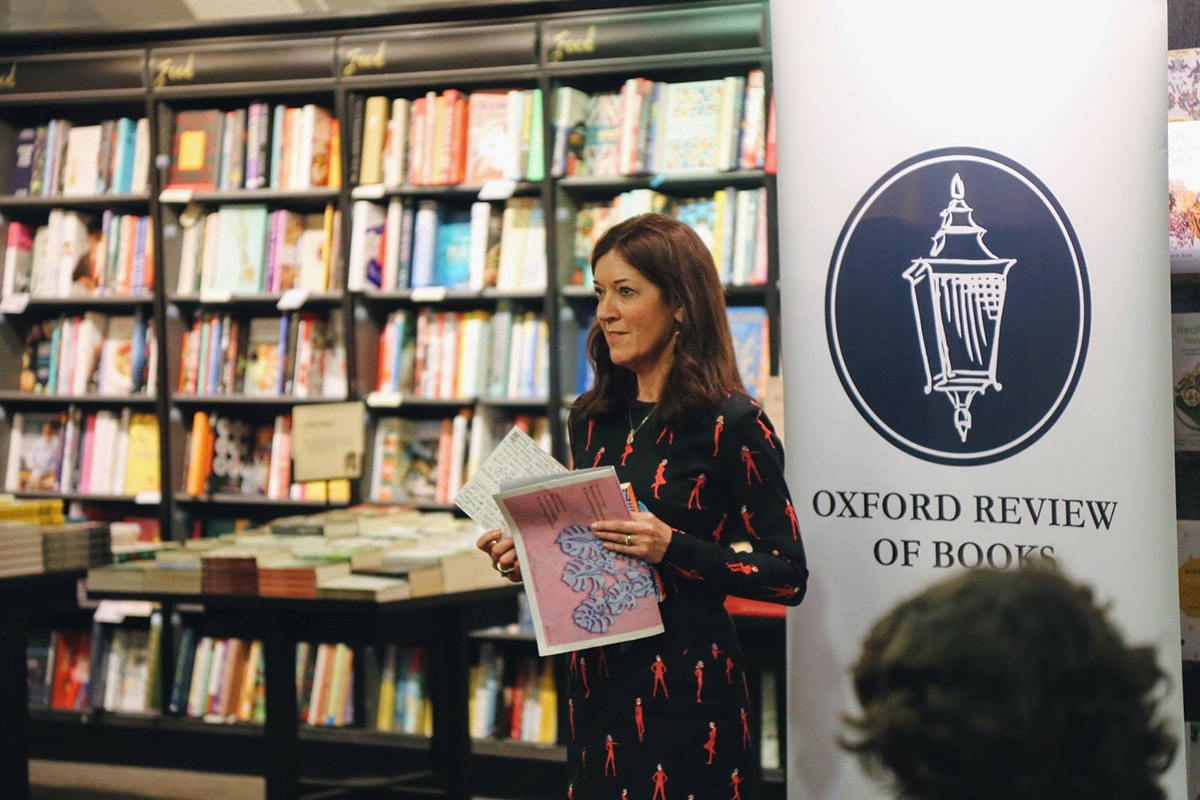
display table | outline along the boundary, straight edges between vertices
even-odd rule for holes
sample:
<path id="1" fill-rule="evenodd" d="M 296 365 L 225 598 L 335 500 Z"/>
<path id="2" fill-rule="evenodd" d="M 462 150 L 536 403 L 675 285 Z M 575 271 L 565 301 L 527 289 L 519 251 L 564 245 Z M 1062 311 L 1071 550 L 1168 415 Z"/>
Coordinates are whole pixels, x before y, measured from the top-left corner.
<path id="1" fill-rule="evenodd" d="M 28 743 L 29 714 L 27 692 L 27 668 L 26 653 L 30 617 L 69 611 L 78 608 L 78 581 L 86 575 L 84 569 L 0 579 L 0 719 L 5 722 L 7 744 L 0 748 L 0 786 L 5 797 L 23 800 L 29 796 Z"/>
<path id="2" fill-rule="evenodd" d="M 435 730 L 429 743 L 428 772 L 395 777 L 420 783 L 423 791 L 454 798 L 469 797 L 469 770 L 463 769 L 463 756 L 471 751 L 468 721 L 469 631 L 515 620 L 516 602 L 505 602 L 521 591 L 516 585 L 502 584 L 495 588 L 384 603 L 315 599 L 291 599 L 225 595 L 162 595 L 88 592 L 89 600 L 152 600 L 163 604 L 165 617 L 172 607 L 202 607 L 205 618 L 235 617 L 243 630 L 250 631 L 263 642 L 266 717 L 262 737 L 263 752 L 262 769 L 268 800 L 292 800 L 302 796 L 303 759 L 295 687 L 295 651 L 299 641 L 341 641 L 356 647 L 383 642 L 425 641 L 433 643 L 434 667 L 430 676 Z"/>

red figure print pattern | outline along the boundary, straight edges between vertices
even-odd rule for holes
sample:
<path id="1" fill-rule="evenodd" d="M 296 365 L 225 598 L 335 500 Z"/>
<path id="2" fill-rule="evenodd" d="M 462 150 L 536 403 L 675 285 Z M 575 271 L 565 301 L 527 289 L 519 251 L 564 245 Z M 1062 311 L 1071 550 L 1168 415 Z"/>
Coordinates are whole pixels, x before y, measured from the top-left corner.
<path id="1" fill-rule="evenodd" d="M 647 425 L 627 444 L 630 420 L 644 419 L 651 406 L 639 403 L 593 419 L 569 419 L 572 463 L 587 466 L 612 466 L 650 511 L 673 529 L 672 541 L 658 569 L 664 587 L 662 635 L 568 655 L 568 780 L 571 800 L 627 798 L 717 800 L 755 796 L 757 769 L 750 736 L 757 719 L 734 627 L 723 605 L 727 594 L 793 605 L 803 598 L 808 569 L 796 514 L 784 478 L 784 449 L 763 409 L 742 393 L 733 393 L 705 419 L 691 425 Z M 733 542 L 749 544 L 749 552 L 728 547 Z"/>

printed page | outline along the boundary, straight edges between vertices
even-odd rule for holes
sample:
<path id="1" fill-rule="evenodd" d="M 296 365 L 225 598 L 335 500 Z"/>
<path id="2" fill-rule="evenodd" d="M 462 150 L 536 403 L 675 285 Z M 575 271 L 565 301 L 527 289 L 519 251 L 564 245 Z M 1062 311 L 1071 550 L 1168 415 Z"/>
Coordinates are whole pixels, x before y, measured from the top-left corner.
<path id="1" fill-rule="evenodd" d="M 631 516 L 625 496 L 613 467 L 569 473 L 521 488 L 498 493 L 495 497 L 514 537 L 541 656 L 653 636 L 663 631 L 657 592 L 657 577 L 652 567 L 640 560 L 606 551 L 591 529 L 591 523 L 599 519 L 627 519 Z"/>
<path id="2" fill-rule="evenodd" d="M 510 532 L 493 496 L 500 490 L 502 481 L 552 476 L 568 472 L 566 468 L 544 450 L 520 428 L 513 427 L 480 465 L 477 471 L 454 497 L 454 504 L 485 530 L 498 529 Z"/>

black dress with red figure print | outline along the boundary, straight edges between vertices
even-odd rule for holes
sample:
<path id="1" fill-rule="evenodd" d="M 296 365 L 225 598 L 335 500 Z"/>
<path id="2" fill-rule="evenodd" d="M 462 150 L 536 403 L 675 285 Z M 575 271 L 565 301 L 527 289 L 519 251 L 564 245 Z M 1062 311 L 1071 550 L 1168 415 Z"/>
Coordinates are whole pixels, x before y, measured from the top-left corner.
<path id="1" fill-rule="evenodd" d="M 805 594 L 808 571 L 796 513 L 784 477 L 784 449 L 763 409 L 748 396 L 736 391 L 699 424 L 675 431 L 655 421 L 653 404 L 635 402 L 617 414 L 568 422 L 574 464 L 580 467 L 612 465 L 648 510 L 673 528 L 671 543 L 658 568 L 664 587 L 663 634 L 618 645 L 577 651 L 569 655 L 568 748 L 569 797 L 579 800 L 598 798 L 685 798 L 730 800 L 744 796 L 742 785 L 752 770 L 754 717 L 735 628 L 723 605 L 728 594 L 797 606 Z M 730 542 L 747 541 L 752 551 L 733 550 Z"/>

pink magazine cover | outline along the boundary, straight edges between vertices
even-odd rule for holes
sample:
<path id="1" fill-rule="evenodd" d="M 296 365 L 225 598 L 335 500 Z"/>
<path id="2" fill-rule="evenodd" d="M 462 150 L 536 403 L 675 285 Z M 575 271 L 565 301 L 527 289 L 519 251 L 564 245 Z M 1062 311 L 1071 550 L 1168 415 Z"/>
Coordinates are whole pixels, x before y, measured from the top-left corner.
<path id="1" fill-rule="evenodd" d="M 630 518 L 625 495 L 612 467 L 566 473 L 493 495 L 514 535 L 541 656 L 653 636 L 663 631 L 654 569 L 645 562 L 606 551 L 589 527 L 594 520 Z"/>

